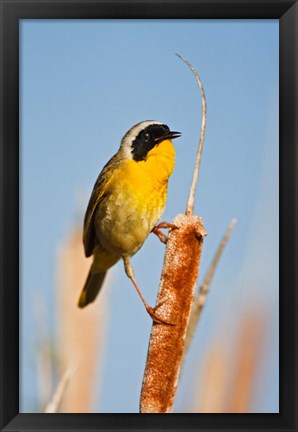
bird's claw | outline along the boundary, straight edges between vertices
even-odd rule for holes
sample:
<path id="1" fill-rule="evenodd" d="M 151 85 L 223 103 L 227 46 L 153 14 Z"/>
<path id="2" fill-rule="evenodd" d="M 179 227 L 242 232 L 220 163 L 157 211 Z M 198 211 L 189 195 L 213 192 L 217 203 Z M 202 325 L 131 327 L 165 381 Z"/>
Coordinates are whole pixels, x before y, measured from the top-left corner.
<path id="1" fill-rule="evenodd" d="M 168 322 L 162 319 L 155 314 L 156 310 L 166 301 L 163 301 L 153 308 L 149 306 L 146 309 L 148 313 L 151 317 L 154 322 L 158 324 L 162 324 L 171 326 L 175 326 L 175 324 L 171 323 Z"/>
<path id="2" fill-rule="evenodd" d="M 171 223 L 166 222 L 162 222 L 152 228 L 151 232 L 153 232 L 160 240 L 162 242 L 165 244 L 166 244 L 168 240 L 168 236 L 167 236 L 159 230 L 162 229 L 176 229 L 180 228 L 176 225 Z"/>

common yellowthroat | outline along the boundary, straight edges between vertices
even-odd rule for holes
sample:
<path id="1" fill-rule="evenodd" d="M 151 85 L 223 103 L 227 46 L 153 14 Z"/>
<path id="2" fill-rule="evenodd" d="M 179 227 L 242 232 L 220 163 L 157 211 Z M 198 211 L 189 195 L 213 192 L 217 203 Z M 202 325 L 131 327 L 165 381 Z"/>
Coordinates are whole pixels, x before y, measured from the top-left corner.
<path id="1" fill-rule="evenodd" d="M 173 171 L 175 162 L 175 150 L 171 140 L 180 136 L 180 132 L 171 132 L 168 126 L 157 121 L 143 121 L 133 126 L 124 136 L 117 152 L 104 167 L 98 177 L 93 189 L 86 212 L 84 222 L 83 242 L 86 257 L 93 255 L 93 261 L 84 287 L 80 296 L 78 306 L 82 308 L 94 301 L 103 283 L 107 270 L 122 258 L 127 276 L 131 279 L 141 298 L 147 311 L 155 322 L 164 323 L 155 313 L 155 309 L 149 306 L 143 296 L 136 282 L 130 259 L 141 247 L 151 231 L 158 235 L 162 241 L 166 240 L 159 228 L 173 228 L 172 224 L 162 223 L 156 226 L 164 211 L 167 197 L 168 180 Z"/>

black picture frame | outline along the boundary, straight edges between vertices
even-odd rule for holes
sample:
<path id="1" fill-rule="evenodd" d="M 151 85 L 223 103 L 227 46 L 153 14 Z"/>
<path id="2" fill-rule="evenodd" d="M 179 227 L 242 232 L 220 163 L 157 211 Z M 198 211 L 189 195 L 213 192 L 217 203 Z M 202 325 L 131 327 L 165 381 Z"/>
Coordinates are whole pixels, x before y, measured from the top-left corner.
<path id="1" fill-rule="evenodd" d="M 0 292 L 1 322 L 1 392 L 0 423 L 1 431 L 61 431 L 69 430 L 128 431 L 165 431 L 212 430 L 297 431 L 297 386 L 298 380 L 297 357 L 297 273 L 296 269 L 297 255 L 297 202 L 296 185 L 297 157 L 297 76 L 298 6 L 296 1 L 278 0 L 193 1 L 185 0 L 163 2 L 153 1 L 124 1 L 74 0 L 54 1 L 1 0 L 1 200 L 1 288 Z M 172 18 L 189 19 L 279 19 L 280 27 L 280 229 L 279 237 L 280 243 L 280 414 L 175 414 L 167 415 L 131 414 L 19 414 L 19 407 L 19 207 L 19 19 L 65 19 L 152 18 L 168 19 Z"/>

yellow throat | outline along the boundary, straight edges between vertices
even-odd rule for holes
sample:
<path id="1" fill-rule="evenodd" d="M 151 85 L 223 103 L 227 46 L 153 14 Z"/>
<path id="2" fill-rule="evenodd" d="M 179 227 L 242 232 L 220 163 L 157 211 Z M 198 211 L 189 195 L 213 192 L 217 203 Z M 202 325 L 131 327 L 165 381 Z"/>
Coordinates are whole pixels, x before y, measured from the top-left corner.
<path id="1" fill-rule="evenodd" d="M 141 161 L 137 161 L 130 159 L 126 160 L 121 171 L 121 180 L 119 180 L 122 185 L 121 188 L 128 200 L 134 203 L 135 207 L 139 209 L 139 212 L 146 211 L 155 213 L 164 208 L 167 195 L 168 180 L 174 169 L 175 161 L 175 150 L 171 140 L 164 140 L 148 152 L 146 158 Z"/>
<path id="2" fill-rule="evenodd" d="M 153 187 L 162 187 L 160 186 L 167 184 L 168 180 L 174 169 L 175 161 L 175 148 L 170 140 L 165 140 L 160 143 L 151 149 L 148 153 L 145 160 L 141 161 L 128 160 L 129 164 L 133 165 L 133 169 L 138 177 L 140 182 L 148 181 Z M 138 180 L 136 177 L 136 181 Z"/>

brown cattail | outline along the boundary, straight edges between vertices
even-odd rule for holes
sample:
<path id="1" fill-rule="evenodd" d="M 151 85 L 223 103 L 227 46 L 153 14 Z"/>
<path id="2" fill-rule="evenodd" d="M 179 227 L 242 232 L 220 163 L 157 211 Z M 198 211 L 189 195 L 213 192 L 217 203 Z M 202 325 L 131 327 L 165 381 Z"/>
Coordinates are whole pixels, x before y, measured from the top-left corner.
<path id="1" fill-rule="evenodd" d="M 193 301 L 198 275 L 198 270 L 204 237 L 206 232 L 201 219 L 197 217 L 180 214 L 172 222 L 179 228 L 171 230 L 167 244 L 163 269 L 157 302 L 159 316 L 167 322 L 174 325 L 153 324 L 141 394 L 140 409 L 141 413 L 166 413 L 171 411 L 174 402 L 184 347 L 186 332 Z"/>

